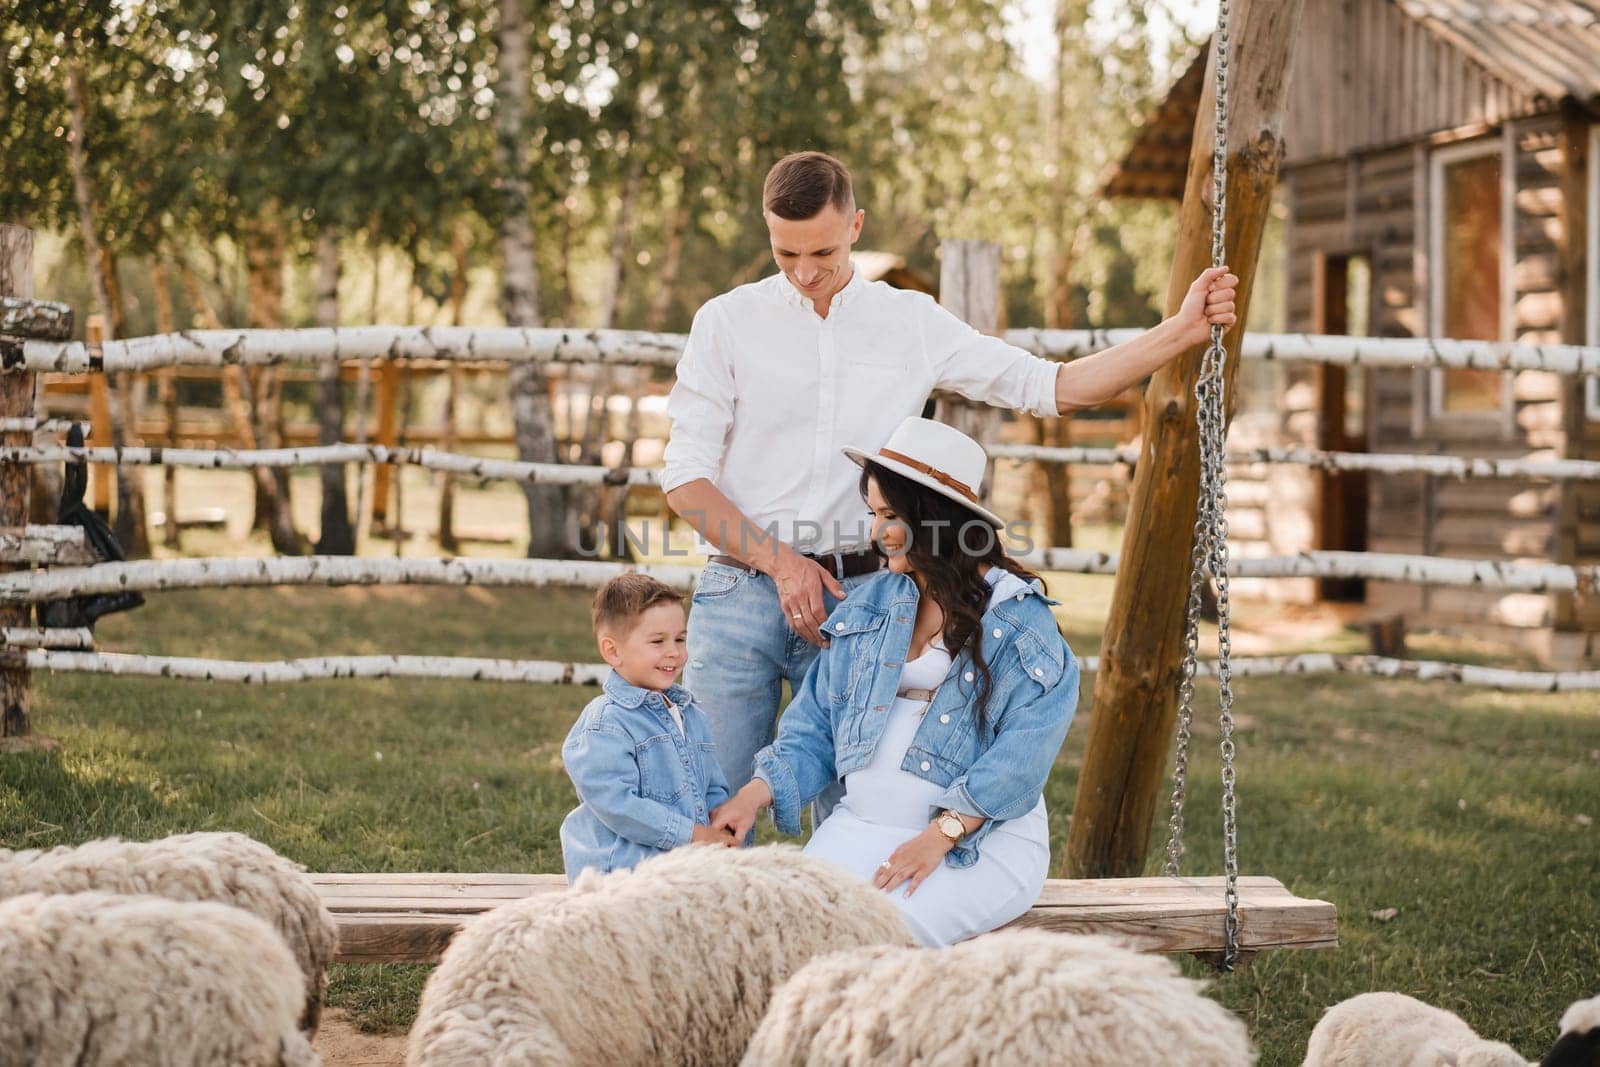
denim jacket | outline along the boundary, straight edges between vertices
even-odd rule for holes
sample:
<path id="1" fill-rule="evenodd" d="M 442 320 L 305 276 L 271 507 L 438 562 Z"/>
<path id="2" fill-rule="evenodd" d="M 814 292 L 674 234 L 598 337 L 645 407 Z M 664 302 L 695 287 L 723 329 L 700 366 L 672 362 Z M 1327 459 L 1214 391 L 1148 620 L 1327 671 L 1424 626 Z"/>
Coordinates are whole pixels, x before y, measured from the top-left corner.
<path id="1" fill-rule="evenodd" d="M 707 720 L 688 690 L 676 684 L 665 691 L 682 716 L 684 728 L 681 734 L 660 692 L 633 686 L 612 670 L 604 681 L 604 693 L 585 708 L 561 748 L 565 767 L 581 802 L 564 820 L 560 832 L 565 870 L 570 883 L 586 867 L 607 871 L 631 867 L 655 854 L 689 843 L 694 824 L 708 824 L 710 811 L 729 797 L 728 785 L 716 758 Z"/>
<path id="2" fill-rule="evenodd" d="M 971 644 L 958 655 L 920 724 L 900 769 L 946 789 L 929 818 L 946 808 L 987 820 L 958 843 L 946 859 L 955 868 L 975 864 L 981 843 L 997 822 L 1020 817 L 1035 807 L 1076 710 L 1080 670 L 1049 609 L 1054 604 L 1037 585 L 1018 580 L 1013 595 L 992 599 L 982 619 L 981 650 L 993 678 L 985 722 L 979 724 L 975 709 L 976 677 Z M 901 668 L 909 649 L 920 593 L 911 577 L 886 571 L 860 586 L 830 614 L 823 628 L 829 640 L 783 714 L 775 743 L 757 754 L 755 774 L 767 782 L 773 794 L 773 817 L 780 831 L 798 835 L 801 807 L 871 760 L 897 691 Z"/>

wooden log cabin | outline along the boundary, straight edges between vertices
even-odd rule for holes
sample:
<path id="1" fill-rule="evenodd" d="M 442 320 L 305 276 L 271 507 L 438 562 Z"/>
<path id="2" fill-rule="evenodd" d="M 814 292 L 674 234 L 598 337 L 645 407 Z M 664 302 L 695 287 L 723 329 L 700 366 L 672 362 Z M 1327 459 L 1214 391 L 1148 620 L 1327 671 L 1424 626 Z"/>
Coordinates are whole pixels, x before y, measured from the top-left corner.
<path id="1" fill-rule="evenodd" d="M 1282 284 L 1258 286 L 1258 296 L 1282 291 L 1282 306 L 1252 310 L 1292 332 L 1600 344 L 1600 0 L 1307 0 L 1294 53 L 1279 195 Z M 1600 563 L 1600 483 L 1538 480 L 1456 480 L 1420 475 L 1317 474 L 1279 467 L 1236 473 L 1235 525 L 1244 555 L 1332 549 L 1575 563 Z M 1232 445 L 1296 444 L 1349 451 L 1600 459 L 1600 382 L 1536 372 L 1509 374 L 1471 370 L 1364 371 L 1304 365 L 1279 368 L 1266 403 L 1240 409 Z M 1554 667 L 1600 666 L 1600 602 L 1573 597 L 1380 583 L 1273 583 L 1277 596 L 1364 601 L 1374 615 L 1402 614 L 1410 624 L 1512 641 Z M 1179 199 L 1208 57 L 1203 49 L 1143 126 L 1105 191 L 1116 196 Z"/>

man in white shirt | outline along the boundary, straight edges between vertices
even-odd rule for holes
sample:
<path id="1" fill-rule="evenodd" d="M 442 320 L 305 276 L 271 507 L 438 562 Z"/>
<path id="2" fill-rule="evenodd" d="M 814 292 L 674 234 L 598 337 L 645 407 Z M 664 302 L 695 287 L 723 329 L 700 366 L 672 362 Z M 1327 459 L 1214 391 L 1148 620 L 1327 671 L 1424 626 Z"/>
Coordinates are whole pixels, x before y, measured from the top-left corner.
<path id="1" fill-rule="evenodd" d="M 844 445 L 875 449 L 938 388 L 1001 407 L 1052 417 L 1106 402 L 1209 336 L 1211 323 L 1232 324 L 1237 279 L 1224 268 L 1205 271 L 1192 285 L 1179 313 L 1129 342 L 1068 364 L 1049 362 L 973 329 L 925 295 L 864 280 L 848 258 L 865 218 L 855 205 L 849 171 L 831 156 L 809 151 L 785 157 L 770 170 L 763 191 L 764 216 L 779 273 L 711 299 L 696 314 L 667 407 L 672 425 L 661 482 L 671 508 L 695 528 L 715 552 L 697 584 L 689 624 L 685 684 L 708 714 L 723 770 L 734 792 L 750 779 L 755 752 L 772 741 L 783 679 L 798 684 L 826 639 L 819 629 L 836 602 L 879 567 L 880 557 L 869 541 L 866 509 L 857 492 L 858 469 L 842 454 Z"/>

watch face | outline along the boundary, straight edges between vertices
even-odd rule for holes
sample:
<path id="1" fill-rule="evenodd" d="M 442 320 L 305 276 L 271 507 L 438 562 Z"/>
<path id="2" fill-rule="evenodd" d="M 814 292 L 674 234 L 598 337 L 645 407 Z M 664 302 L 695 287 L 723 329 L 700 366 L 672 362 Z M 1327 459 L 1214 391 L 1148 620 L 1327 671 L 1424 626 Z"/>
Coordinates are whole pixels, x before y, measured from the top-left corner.
<path id="1" fill-rule="evenodd" d="M 940 818 L 939 823 L 940 830 L 949 838 L 957 839 L 964 834 L 964 827 L 961 821 L 957 816 L 946 814 Z"/>

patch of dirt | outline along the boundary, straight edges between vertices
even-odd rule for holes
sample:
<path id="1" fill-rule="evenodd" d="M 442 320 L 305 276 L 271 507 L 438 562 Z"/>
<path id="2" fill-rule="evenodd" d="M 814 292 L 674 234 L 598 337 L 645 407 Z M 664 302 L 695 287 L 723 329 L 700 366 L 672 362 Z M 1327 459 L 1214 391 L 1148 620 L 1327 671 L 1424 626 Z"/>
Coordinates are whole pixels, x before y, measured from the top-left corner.
<path id="1" fill-rule="evenodd" d="M 391 1033 L 376 1034 L 363 1032 L 352 1025 L 346 1012 L 336 1009 L 324 1011 L 313 1045 L 326 1067 L 404 1067 L 406 1035 Z"/>

